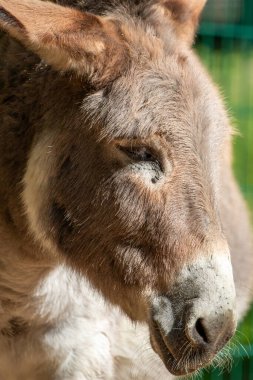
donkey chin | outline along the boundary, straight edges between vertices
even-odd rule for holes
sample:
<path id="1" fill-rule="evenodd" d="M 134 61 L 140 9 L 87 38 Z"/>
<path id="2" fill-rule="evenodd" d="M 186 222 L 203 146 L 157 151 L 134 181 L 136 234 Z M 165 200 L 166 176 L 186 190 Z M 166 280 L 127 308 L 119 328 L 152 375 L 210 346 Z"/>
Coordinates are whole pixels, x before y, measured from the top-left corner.
<path id="1" fill-rule="evenodd" d="M 229 255 L 220 255 L 211 256 L 207 259 L 200 259 L 194 263 L 185 267 L 179 275 L 177 281 L 168 294 L 154 296 L 151 302 L 150 320 L 149 324 L 151 345 L 155 352 L 160 356 L 168 370 L 173 374 L 179 376 L 190 374 L 211 363 L 217 353 L 221 350 L 234 334 L 236 328 L 235 301 L 235 291 L 231 264 Z"/>

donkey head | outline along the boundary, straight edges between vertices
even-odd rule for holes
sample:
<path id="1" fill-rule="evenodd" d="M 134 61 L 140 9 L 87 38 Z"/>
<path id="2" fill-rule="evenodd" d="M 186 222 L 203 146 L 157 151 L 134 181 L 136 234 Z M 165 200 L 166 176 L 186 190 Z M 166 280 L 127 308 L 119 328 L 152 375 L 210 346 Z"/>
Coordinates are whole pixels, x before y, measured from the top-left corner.
<path id="1" fill-rule="evenodd" d="M 0 0 L 0 26 L 49 64 L 31 78 L 31 85 L 36 85 L 36 79 L 40 76 L 37 105 L 31 112 L 33 117 L 34 138 L 23 181 L 23 200 L 29 230 L 47 253 L 63 259 L 86 276 L 93 285 L 111 302 L 118 305 L 134 320 L 146 321 L 149 325 L 152 345 L 170 371 L 178 375 L 189 373 L 207 364 L 232 336 L 235 328 L 235 293 L 228 246 L 223 234 L 219 216 L 220 194 L 220 167 L 228 164 L 227 159 L 230 131 L 225 111 L 217 93 L 191 49 L 192 42 L 199 16 L 205 1 L 191 0 L 151 1 L 146 7 L 137 4 L 138 16 L 125 7 L 123 11 L 118 8 L 101 16 L 47 2 L 35 0 Z"/>

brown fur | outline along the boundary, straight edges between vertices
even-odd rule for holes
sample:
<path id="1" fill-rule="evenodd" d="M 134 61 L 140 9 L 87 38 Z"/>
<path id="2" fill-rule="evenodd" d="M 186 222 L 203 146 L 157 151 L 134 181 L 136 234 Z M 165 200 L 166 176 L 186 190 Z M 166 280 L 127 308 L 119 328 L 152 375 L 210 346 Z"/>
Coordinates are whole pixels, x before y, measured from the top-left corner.
<path id="1" fill-rule="evenodd" d="M 192 45 L 199 22 L 200 15 L 207 0 L 193 0 L 189 1 L 185 0 L 154 0 L 147 2 L 150 5 L 146 7 L 143 13 L 143 17 L 155 27 L 157 34 L 161 36 L 167 43 L 171 39 L 171 35 L 177 35 L 177 42 L 181 45 Z"/>
<path id="2" fill-rule="evenodd" d="M 93 83 L 100 81 L 96 84 L 102 86 L 117 77 L 127 64 L 128 60 L 127 49 L 115 24 L 92 14 L 85 14 L 73 9 L 61 7 L 52 3 L 48 3 L 46 9 L 41 1 L 37 2 L 26 0 L 19 4 L 3 0 L 1 4 L 2 6 L 2 27 L 19 40 L 28 46 L 35 49 L 44 59 L 48 61 L 57 69 L 74 71 L 82 75 L 93 77 Z M 37 12 L 41 17 L 34 22 L 31 16 Z M 10 12 L 15 12 L 16 17 L 10 18 Z"/>
<path id="3" fill-rule="evenodd" d="M 69 2 L 78 6 L 79 10 L 36 0 L 23 0 L 22 4 L 12 0 L 0 0 L 0 26 L 29 49 L 5 35 L 1 36 L 0 60 L 0 199 L 1 221 L 22 248 L 22 256 L 46 256 L 49 262 L 64 260 L 87 277 L 105 298 L 118 305 L 134 320 L 147 320 L 148 308 L 147 293 L 165 294 L 174 283 L 182 267 L 193 262 L 201 255 L 206 256 L 226 245 L 224 233 L 231 248 L 232 260 L 236 263 L 235 278 L 239 290 L 251 286 L 251 238 L 247 212 L 234 180 L 231 167 L 231 130 L 225 109 L 216 90 L 196 57 L 188 46 L 192 41 L 204 2 L 184 1 L 148 2 L 148 8 L 136 2 L 130 12 L 128 5 L 111 7 L 107 4 L 95 14 L 85 13 L 88 2 Z M 146 167 L 144 176 L 138 163 L 134 164 L 120 147 L 143 146 L 155 156 L 154 162 Z M 246 310 L 250 292 L 242 290 L 245 300 L 240 313 Z M 166 24 L 168 29 L 164 38 L 162 32 Z M 40 153 L 31 159 L 33 150 Z M 228 205 L 233 201 L 234 207 Z"/>

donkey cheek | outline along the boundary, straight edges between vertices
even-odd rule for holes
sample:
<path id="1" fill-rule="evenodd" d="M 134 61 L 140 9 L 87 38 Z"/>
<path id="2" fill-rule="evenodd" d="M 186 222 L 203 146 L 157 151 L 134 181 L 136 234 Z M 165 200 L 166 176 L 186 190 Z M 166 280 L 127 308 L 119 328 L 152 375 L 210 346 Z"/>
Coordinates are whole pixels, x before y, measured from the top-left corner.
<path id="1" fill-rule="evenodd" d="M 72 234 L 74 230 L 74 226 L 72 221 L 71 220 L 70 216 L 65 207 L 54 201 L 52 204 L 51 209 L 51 213 L 50 218 L 52 221 L 53 229 L 56 241 L 59 247 L 64 249 L 64 243 L 67 238 Z"/>

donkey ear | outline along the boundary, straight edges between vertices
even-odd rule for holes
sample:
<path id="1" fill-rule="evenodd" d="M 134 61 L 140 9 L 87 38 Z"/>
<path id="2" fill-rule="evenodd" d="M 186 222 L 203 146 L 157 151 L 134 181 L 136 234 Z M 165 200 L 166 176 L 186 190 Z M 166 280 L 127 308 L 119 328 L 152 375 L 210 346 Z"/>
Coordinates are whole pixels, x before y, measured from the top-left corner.
<path id="1" fill-rule="evenodd" d="M 37 0 L 0 0 L 0 27 L 29 48 L 57 70 L 66 71 L 73 71 L 80 75 L 88 76 L 94 82 L 103 82 L 111 80 L 115 77 L 126 63 L 127 59 L 127 50 L 116 27 L 113 22 L 105 18 L 100 17 L 71 8 L 64 7 L 50 2 Z"/>
<path id="2" fill-rule="evenodd" d="M 159 19 L 167 22 L 170 27 L 179 39 L 188 45 L 190 45 L 193 43 L 195 35 L 199 22 L 200 16 L 207 0 L 156 0 L 154 7 L 156 16 L 156 25 Z"/>

